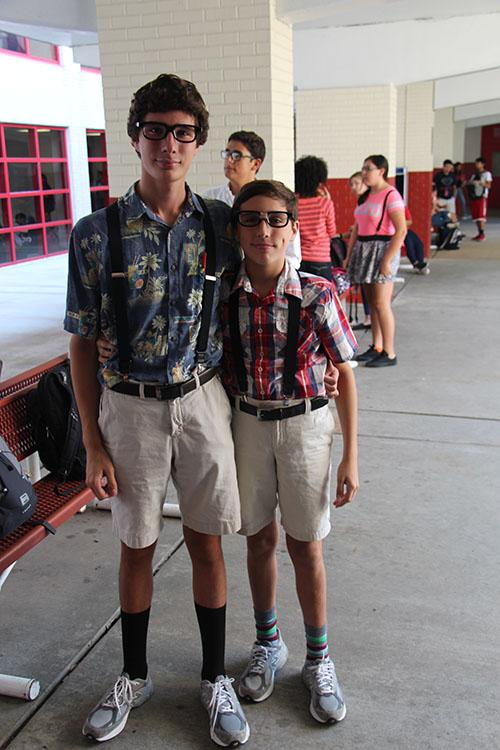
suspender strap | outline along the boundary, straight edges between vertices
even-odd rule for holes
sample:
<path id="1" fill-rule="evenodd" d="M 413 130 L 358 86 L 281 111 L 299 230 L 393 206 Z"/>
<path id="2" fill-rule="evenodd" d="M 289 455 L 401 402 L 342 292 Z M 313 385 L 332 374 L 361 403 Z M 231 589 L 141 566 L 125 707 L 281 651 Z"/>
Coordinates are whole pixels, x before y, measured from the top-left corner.
<path id="1" fill-rule="evenodd" d="M 118 203 L 114 202 L 106 208 L 106 213 L 108 232 L 108 237 L 111 265 L 111 293 L 115 319 L 120 373 L 124 375 L 129 374 L 131 362 L 128 319 L 127 314 L 127 291 L 128 283 L 127 276 L 123 270 L 123 256 Z"/>
<path id="2" fill-rule="evenodd" d="M 297 366 L 297 354 L 301 303 L 301 299 L 293 295 L 287 294 L 288 304 L 288 321 L 287 340 L 285 352 L 283 383 L 283 396 L 290 398 L 293 396 Z"/>
<path id="3" fill-rule="evenodd" d="M 215 275 L 216 265 L 216 243 L 214 227 L 206 204 L 200 196 L 195 195 L 203 210 L 203 220 L 205 236 L 206 259 L 205 270 L 205 278 L 203 290 L 201 317 L 201 322 L 196 345 L 197 363 L 203 363 L 205 358 L 208 341 L 213 305 L 215 287 L 217 279 Z"/>
<path id="4" fill-rule="evenodd" d="M 229 297 L 229 324 L 232 353 L 235 366 L 237 381 L 241 393 L 245 395 L 247 388 L 247 377 L 244 362 L 244 354 L 241 340 L 239 322 L 239 301 L 241 288 L 237 288 Z"/>
<path id="5" fill-rule="evenodd" d="M 385 211 L 388 198 L 392 192 L 396 192 L 394 189 L 389 191 L 386 195 L 384 199 L 381 216 L 375 232 L 377 235 L 381 227 L 384 216 Z"/>
<path id="6" fill-rule="evenodd" d="M 288 305 L 288 320 L 287 341 L 285 350 L 283 384 L 283 395 L 289 399 L 293 396 L 297 366 L 297 354 L 299 331 L 301 299 L 293 295 L 287 295 Z M 245 395 L 247 388 L 247 377 L 244 362 L 244 354 L 241 340 L 239 324 L 239 303 L 241 287 L 230 294 L 229 303 L 229 323 L 232 352 L 238 384 L 241 393 Z"/>

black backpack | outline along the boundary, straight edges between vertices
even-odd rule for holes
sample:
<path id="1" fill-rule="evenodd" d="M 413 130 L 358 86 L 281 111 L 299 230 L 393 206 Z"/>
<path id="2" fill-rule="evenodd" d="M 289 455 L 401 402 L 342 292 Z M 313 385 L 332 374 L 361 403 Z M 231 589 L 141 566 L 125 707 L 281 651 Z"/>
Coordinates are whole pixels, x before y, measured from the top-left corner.
<path id="1" fill-rule="evenodd" d="M 462 234 L 458 227 L 450 228 L 444 227 L 440 229 L 439 236 L 439 249 L 444 250 L 455 250 L 459 249 L 462 237 Z"/>
<path id="2" fill-rule="evenodd" d="M 85 479 L 86 456 L 83 444 L 81 424 L 72 387 L 69 363 L 64 363 L 43 374 L 36 388 L 28 396 L 28 410 L 32 422 L 34 439 L 43 466 L 63 481 L 68 479 L 81 480 Z"/>
<path id="3" fill-rule="evenodd" d="M 331 238 L 330 243 L 330 254 L 332 265 L 336 268 L 343 268 L 343 263 L 346 257 L 347 253 L 347 246 L 341 235 Z"/>
<path id="4" fill-rule="evenodd" d="M 17 459 L 0 436 L 0 539 L 4 539 L 22 524 L 30 520 L 35 510 L 37 501 L 36 494 L 27 476 L 23 474 L 21 466 Z"/>

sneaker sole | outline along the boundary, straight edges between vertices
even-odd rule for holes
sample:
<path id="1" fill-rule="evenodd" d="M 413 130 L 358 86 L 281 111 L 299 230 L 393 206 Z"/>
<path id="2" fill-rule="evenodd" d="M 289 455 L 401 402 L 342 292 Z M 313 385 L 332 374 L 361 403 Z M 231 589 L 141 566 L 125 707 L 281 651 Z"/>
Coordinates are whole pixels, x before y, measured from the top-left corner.
<path id="1" fill-rule="evenodd" d="M 112 730 L 107 734 L 105 736 L 99 737 L 94 734 L 90 731 L 85 731 L 85 726 L 81 733 L 89 739 L 99 742 L 103 742 L 113 738 L 122 732 L 126 724 L 129 717 L 130 711 L 123 717 L 121 722 Z"/>
<path id="2" fill-rule="evenodd" d="M 243 740 L 235 740 L 228 744 L 225 743 L 218 739 L 212 729 L 210 731 L 210 736 L 213 742 L 219 746 L 226 747 L 238 747 L 244 744 L 248 741 L 250 734 L 250 728 L 248 724 L 246 730 Z"/>
<path id="3" fill-rule="evenodd" d="M 325 724 L 335 724 L 341 721 L 345 718 L 346 714 L 346 706 L 344 703 L 343 710 L 340 715 L 336 718 L 333 717 L 329 719 L 324 719 L 320 718 L 318 714 L 315 711 L 312 702 L 311 698 L 310 707 L 310 712 L 314 719 L 320 723 Z"/>
<path id="4" fill-rule="evenodd" d="M 288 649 L 284 643 L 284 650 L 283 648 L 284 657 L 278 664 L 272 675 L 272 681 L 269 687 L 263 695 L 259 697 L 255 697 L 243 691 L 241 683 L 238 687 L 238 692 L 239 696 L 251 702 L 256 703 L 261 702 L 269 698 L 274 690 L 275 679 L 276 674 L 284 667 L 288 658 Z"/>

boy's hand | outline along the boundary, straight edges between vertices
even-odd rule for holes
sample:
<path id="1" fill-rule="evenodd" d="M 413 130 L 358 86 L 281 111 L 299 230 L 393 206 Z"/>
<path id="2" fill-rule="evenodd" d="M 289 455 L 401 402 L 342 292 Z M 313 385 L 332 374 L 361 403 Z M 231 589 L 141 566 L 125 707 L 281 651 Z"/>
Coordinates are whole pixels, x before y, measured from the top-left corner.
<path id="1" fill-rule="evenodd" d="M 117 495 L 117 483 L 116 481 L 114 467 L 108 454 L 104 448 L 93 450 L 87 450 L 86 479 L 86 484 L 94 493 L 97 500 L 103 500 Z"/>
<path id="2" fill-rule="evenodd" d="M 357 461 L 342 460 L 339 465 L 337 472 L 337 477 L 336 498 L 333 503 L 334 507 L 338 508 L 352 501 L 359 487 L 359 483 L 357 467 Z"/>
<path id="3" fill-rule="evenodd" d="M 324 378 L 324 382 L 327 396 L 329 398 L 337 397 L 339 393 L 337 386 L 339 375 L 338 371 L 331 361 L 328 362 Z"/>
<path id="4" fill-rule="evenodd" d="M 100 364 L 104 364 L 117 350 L 117 348 L 107 340 L 104 336 L 100 336 L 96 341 L 96 345 L 98 352 L 98 360 Z"/>

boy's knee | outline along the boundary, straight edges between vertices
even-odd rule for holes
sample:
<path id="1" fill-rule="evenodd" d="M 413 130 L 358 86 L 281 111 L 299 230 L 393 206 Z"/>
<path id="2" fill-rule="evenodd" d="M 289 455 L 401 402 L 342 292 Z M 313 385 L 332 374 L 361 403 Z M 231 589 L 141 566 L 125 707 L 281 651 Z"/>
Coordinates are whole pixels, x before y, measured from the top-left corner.
<path id="1" fill-rule="evenodd" d="M 191 560 L 193 564 L 208 565 L 215 565 L 223 563 L 223 555 L 221 543 L 221 538 L 218 536 L 204 534 L 190 530 L 184 527 L 184 535 L 186 544 Z"/>
<path id="2" fill-rule="evenodd" d="M 287 535 L 287 547 L 291 558 L 294 565 L 313 567 L 319 564 L 323 564 L 323 556 L 322 541 L 317 541 L 305 542 L 294 539 Z"/>
<path id="3" fill-rule="evenodd" d="M 249 556 L 253 558 L 264 558 L 275 553 L 278 541 L 278 530 L 276 524 L 273 522 L 256 534 L 247 537 L 247 547 Z"/>

